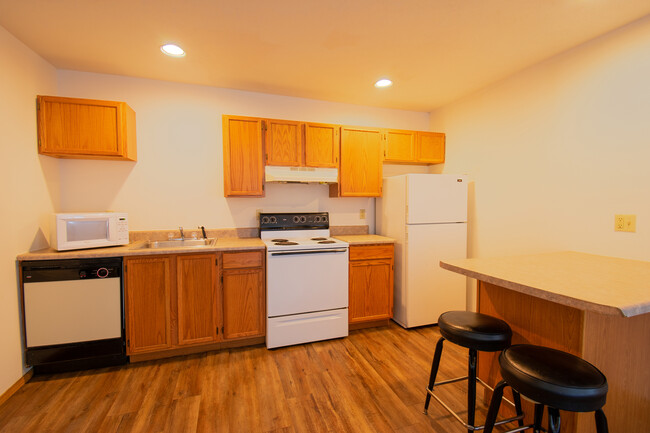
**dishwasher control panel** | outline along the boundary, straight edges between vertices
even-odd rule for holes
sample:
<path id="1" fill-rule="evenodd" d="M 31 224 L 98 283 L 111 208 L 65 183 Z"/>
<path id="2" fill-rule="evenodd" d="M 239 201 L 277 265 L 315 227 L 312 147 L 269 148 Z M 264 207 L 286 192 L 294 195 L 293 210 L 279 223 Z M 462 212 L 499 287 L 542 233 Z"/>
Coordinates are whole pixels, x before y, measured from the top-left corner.
<path id="1" fill-rule="evenodd" d="M 109 258 L 107 259 L 79 259 L 48 261 L 37 261 L 23 262 L 22 267 L 22 279 L 23 283 L 67 280 L 82 280 L 116 278 L 121 278 L 122 274 L 122 262 L 120 258 Z"/>

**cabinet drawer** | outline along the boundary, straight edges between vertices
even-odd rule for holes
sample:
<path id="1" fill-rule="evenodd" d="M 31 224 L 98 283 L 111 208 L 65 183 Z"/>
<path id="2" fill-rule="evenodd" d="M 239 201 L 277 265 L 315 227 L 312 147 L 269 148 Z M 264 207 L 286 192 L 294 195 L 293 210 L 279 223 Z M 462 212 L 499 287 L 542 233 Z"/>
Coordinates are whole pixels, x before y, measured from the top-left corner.
<path id="1" fill-rule="evenodd" d="M 244 268 L 259 267 L 263 266 L 263 256 L 262 252 L 258 251 L 248 252 L 226 253 L 223 254 L 223 269 Z"/>
<path id="2" fill-rule="evenodd" d="M 350 246 L 349 251 L 349 258 L 351 261 L 358 260 L 364 260 L 386 258 L 392 258 L 394 248 L 393 244 L 383 244 L 381 245 L 370 245 L 354 246 Z"/>

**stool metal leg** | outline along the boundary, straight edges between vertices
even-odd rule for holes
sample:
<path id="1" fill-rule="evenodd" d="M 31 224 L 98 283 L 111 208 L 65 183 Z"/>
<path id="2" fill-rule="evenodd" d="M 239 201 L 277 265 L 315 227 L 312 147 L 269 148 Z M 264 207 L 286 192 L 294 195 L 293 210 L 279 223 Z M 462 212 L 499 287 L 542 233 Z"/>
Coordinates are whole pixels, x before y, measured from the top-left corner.
<path id="1" fill-rule="evenodd" d="M 560 433 L 561 423 L 560 414 L 558 409 L 548 406 L 548 433 Z"/>
<path id="2" fill-rule="evenodd" d="M 477 353 L 476 349 L 469 349 L 468 376 L 468 419 L 467 423 L 471 426 L 475 426 L 475 417 L 476 395 L 476 373 L 477 357 Z M 468 433 L 473 433 L 473 429 L 468 429 Z"/>
<path id="3" fill-rule="evenodd" d="M 513 398 L 515 406 L 516 413 L 518 416 L 523 414 L 520 395 L 517 391 L 511 388 L 513 393 Z M 523 416 L 522 418 L 518 420 L 518 426 L 522 428 L 524 424 L 523 420 Z"/>
<path id="4" fill-rule="evenodd" d="M 498 383 L 494 389 L 493 394 L 487 414 L 485 424 L 484 433 L 492 433 L 503 395 L 503 391 L 507 383 L 503 380 Z"/>
<path id="5" fill-rule="evenodd" d="M 544 409 L 544 405 L 542 404 L 537 403 L 535 404 L 534 413 L 534 433 L 541 433 L 542 431 L 542 421 Z"/>
<path id="6" fill-rule="evenodd" d="M 446 338 L 442 337 L 438 341 L 436 347 L 434 356 L 431 368 L 430 378 L 429 380 L 428 391 L 433 391 L 434 386 L 441 357 L 442 350 L 445 339 Z M 431 396 L 429 392 L 427 392 L 424 408 L 424 414 L 427 414 L 429 405 L 430 404 Z"/>
<path id="7" fill-rule="evenodd" d="M 602 409 L 598 409 L 595 413 L 595 414 L 597 433 L 608 433 L 608 427 L 607 420 L 604 413 Z"/>

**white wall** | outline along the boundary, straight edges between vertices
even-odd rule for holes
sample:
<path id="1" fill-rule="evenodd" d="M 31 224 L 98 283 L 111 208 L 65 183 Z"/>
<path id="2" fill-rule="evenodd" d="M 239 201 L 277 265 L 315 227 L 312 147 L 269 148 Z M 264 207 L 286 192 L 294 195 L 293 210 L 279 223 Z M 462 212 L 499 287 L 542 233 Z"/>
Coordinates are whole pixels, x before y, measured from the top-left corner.
<path id="1" fill-rule="evenodd" d="M 49 235 L 49 216 L 53 210 L 53 202 L 58 200 L 58 160 L 37 155 L 36 113 L 36 95 L 53 93 L 56 88 L 56 77 L 54 68 L 27 48 L 0 26 L 0 56 L 2 63 L 0 70 L 0 145 L 2 157 L 0 161 L 0 203 L 2 207 L 0 214 L 0 224 L 2 228 L 2 247 L 0 251 L 0 351 L 0 395 L 23 376 L 22 346 L 19 292 L 17 278 L 16 256 L 29 250 L 47 246 L 46 239 Z"/>
<path id="2" fill-rule="evenodd" d="M 432 113 L 431 128 L 447 132 L 447 152 L 444 172 L 469 174 L 474 183 L 471 189 L 469 253 L 471 257 L 479 257 L 563 250 L 568 250 L 650 261 L 650 21 L 648 17 L 526 70 L 477 94 Z M 637 233 L 614 232 L 614 214 L 637 214 Z"/>
<path id="3" fill-rule="evenodd" d="M 429 115 L 425 113 L 375 108 L 344 104 L 134 78 L 67 71 L 58 71 L 58 93 L 62 96 L 126 101 L 137 113 L 138 163 L 82 160 L 61 160 L 61 211 L 94 210 L 112 210 L 129 212 L 131 230 L 166 229 L 181 226 L 192 228 L 202 224 L 209 228 L 224 227 L 257 227 L 256 210 L 273 211 L 301 210 L 306 211 L 330 211 L 332 225 L 351 225 L 368 224 L 374 231 L 374 198 L 329 198 L 328 187 L 324 185 L 266 184 L 266 198 L 223 198 L 221 114 L 241 115 L 342 124 L 428 130 Z M 366 209 L 366 219 L 359 219 L 359 209 Z"/>

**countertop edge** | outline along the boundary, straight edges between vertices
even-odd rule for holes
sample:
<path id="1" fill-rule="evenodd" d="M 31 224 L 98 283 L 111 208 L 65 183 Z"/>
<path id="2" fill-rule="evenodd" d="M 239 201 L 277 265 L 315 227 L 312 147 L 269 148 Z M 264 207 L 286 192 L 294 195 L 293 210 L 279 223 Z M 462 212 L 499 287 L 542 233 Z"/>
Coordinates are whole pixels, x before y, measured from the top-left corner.
<path id="1" fill-rule="evenodd" d="M 50 248 L 21 254 L 15 257 L 17 261 L 40 260 L 90 259 L 95 258 L 122 257 L 173 254 L 192 254 L 222 252 L 237 250 L 265 250 L 265 246 L 259 238 L 222 238 L 217 241 L 217 245 L 197 248 L 193 247 L 159 248 L 152 249 L 144 248 L 135 248 L 137 244 L 143 243 L 143 241 L 139 241 L 123 246 L 82 250 L 64 251 L 59 252 Z M 224 243 L 227 245 L 219 245 L 219 241 Z"/>
<path id="2" fill-rule="evenodd" d="M 346 242 L 351 246 L 363 245 L 382 244 L 395 244 L 395 239 L 379 235 L 371 234 L 364 234 L 362 235 L 336 235 L 331 237 Z"/>
<path id="3" fill-rule="evenodd" d="M 542 299 L 583 310 L 609 315 L 628 317 L 646 313 L 639 308 L 621 308 L 594 303 L 565 295 L 548 291 L 538 288 L 478 272 L 440 261 L 440 266 L 444 269 L 464 275 L 487 283 L 492 284 Z"/>

